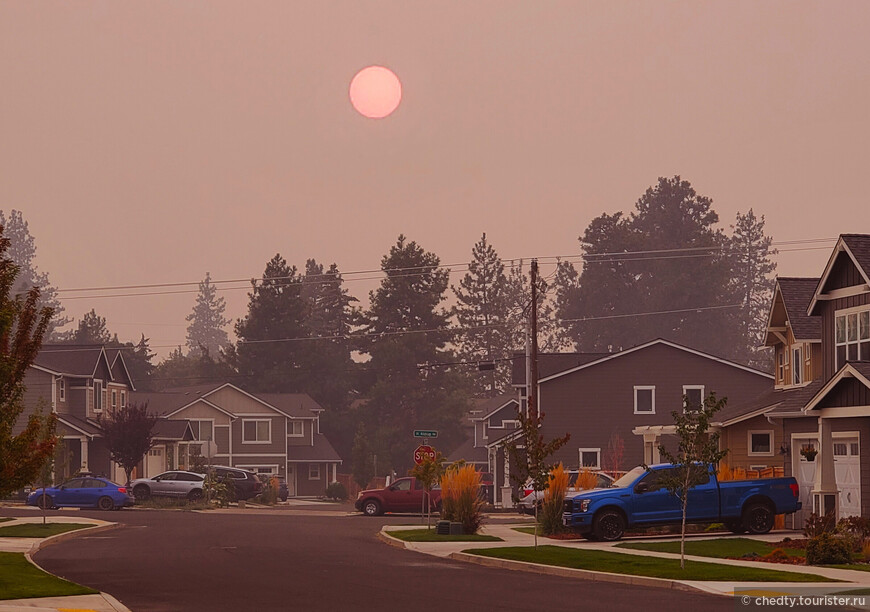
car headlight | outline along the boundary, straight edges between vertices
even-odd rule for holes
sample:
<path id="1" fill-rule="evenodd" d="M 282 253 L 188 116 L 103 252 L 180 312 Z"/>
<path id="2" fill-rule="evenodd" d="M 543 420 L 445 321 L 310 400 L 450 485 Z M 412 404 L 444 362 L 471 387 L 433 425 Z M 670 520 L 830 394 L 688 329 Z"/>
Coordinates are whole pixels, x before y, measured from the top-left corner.
<path id="1" fill-rule="evenodd" d="M 590 504 L 592 500 L 588 499 L 583 499 L 578 502 L 580 512 L 587 512 Z"/>

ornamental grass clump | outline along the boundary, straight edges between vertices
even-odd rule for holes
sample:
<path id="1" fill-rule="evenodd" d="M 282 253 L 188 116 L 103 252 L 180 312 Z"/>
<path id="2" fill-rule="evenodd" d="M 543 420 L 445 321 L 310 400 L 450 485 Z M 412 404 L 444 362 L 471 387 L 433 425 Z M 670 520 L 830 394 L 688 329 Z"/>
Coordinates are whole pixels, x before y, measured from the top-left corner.
<path id="1" fill-rule="evenodd" d="M 598 487 L 598 476 L 592 471 L 585 469 L 581 469 L 577 477 L 575 484 L 575 488 L 578 490 L 590 490 Z"/>
<path id="2" fill-rule="evenodd" d="M 464 533 L 468 535 L 476 534 L 482 524 L 483 516 L 482 511 L 484 502 L 480 495 L 481 485 L 481 477 L 471 464 L 458 467 L 449 467 L 441 477 L 442 518 L 449 521 L 462 523 Z"/>
<path id="3" fill-rule="evenodd" d="M 538 518 L 543 535 L 552 535 L 560 532 L 563 528 L 562 519 L 565 497 L 568 487 L 569 476 L 560 462 L 550 473 L 548 486 L 544 493 L 543 501 Z"/>

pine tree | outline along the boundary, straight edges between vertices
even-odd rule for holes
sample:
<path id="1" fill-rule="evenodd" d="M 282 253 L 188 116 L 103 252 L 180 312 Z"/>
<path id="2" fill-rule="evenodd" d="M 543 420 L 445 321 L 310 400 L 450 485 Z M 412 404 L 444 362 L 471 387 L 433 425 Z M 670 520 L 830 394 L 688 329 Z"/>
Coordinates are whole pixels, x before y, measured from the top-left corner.
<path id="1" fill-rule="evenodd" d="M 199 290 L 193 310 L 185 319 L 190 323 L 187 329 L 187 338 L 186 343 L 191 355 L 199 357 L 204 351 L 214 358 L 218 358 L 223 350 L 230 344 L 224 327 L 231 321 L 223 316 L 226 306 L 224 297 L 217 297 L 215 285 L 211 283 L 210 275 L 208 271 L 205 278 L 199 285 Z"/>
<path id="2" fill-rule="evenodd" d="M 36 480 L 44 466 L 52 457 L 57 441 L 55 434 L 55 416 L 51 413 L 43 415 L 38 410 L 24 417 L 24 379 L 28 369 L 37 355 L 53 315 L 51 308 L 40 306 L 40 290 L 33 286 L 23 295 L 14 292 L 20 268 L 8 256 L 10 241 L 0 229 L 0 498 Z"/>
<path id="3" fill-rule="evenodd" d="M 284 258 L 277 254 L 267 263 L 262 279 L 253 283 L 253 289 L 249 296 L 248 314 L 236 324 L 236 334 L 240 340 L 230 358 L 237 367 L 239 375 L 244 376 L 252 388 L 264 392 L 307 392 L 300 385 L 300 371 L 302 367 L 304 352 L 308 350 L 308 331 L 305 326 L 306 303 L 301 294 L 302 280 L 295 266 L 289 266 Z"/>
<path id="4" fill-rule="evenodd" d="M 509 337 L 516 322 L 509 307 L 510 292 L 505 268 L 492 245 L 488 243 L 485 232 L 479 241 L 474 245 L 468 271 L 457 286 L 451 287 L 458 303 L 452 310 L 459 326 L 458 341 L 458 350 L 461 360 L 472 363 L 482 361 L 494 362 L 494 369 L 488 373 L 471 373 L 471 381 L 479 395 L 491 397 L 503 392 L 510 387 L 511 366 L 509 360 L 511 345 Z"/>
<path id="5" fill-rule="evenodd" d="M 370 294 L 370 308 L 366 314 L 366 333 L 375 335 L 363 345 L 371 357 L 367 366 L 377 377 L 368 393 L 368 401 L 365 405 L 362 418 L 377 439 L 388 441 L 391 456 L 386 458 L 389 468 L 409 468 L 414 442 L 409 432 L 422 427 L 439 430 L 439 442 L 446 448 L 460 440 L 460 418 L 468 410 L 468 395 L 462 376 L 442 365 L 456 359 L 445 346 L 450 339 L 447 313 L 441 306 L 449 281 L 448 272 L 440 267 L 440 258 L 401 236 L 383 259 L 381 266 L 385 276 L 379 288 Z"/>
<path id="6" fill-rule="evenodd" d="M 117 344 L 117 336 L 113 336 L 107 328 L 105 318 L 98 315 L 93 308 L 91 311 L 87 312 L 79 322 L 77 327 L 72 333 L 70 337 L 69 342 L 73 344 L 99 344 L 106 345 L 110 343 L 114 340 Z"/>
<path id="7" fill-rule="evenodd" d="M 772 237 L 766 236 L 764 232 L 765 219 L 756 217 L 752 209 L 745 214 L 737 213 L 736 222 L 732 227 L 732 235 L 730 240 L 731 288 L 735 303 L 740 303 L 741 307 L 735 314 L 737 318 L 737 327 L 741 340 L 734 358 L 739 361 L 760 369 L 770 371 L 772 367 L 771 355 L 757 349 L 762 346 L 767 320 L 767 314 L 774 284 L 773 274 L 777 264 L 770 258 L 777 253 L 776 249 L 771 249 Z"/>
<path id="8" fill-rule="evenodd" d="M 123 356 L 130 375 L 137 390 L 151 390 L 151 380 L 154 374 L 155 366 L 152 360 L 155 356 L 149 346 L 150 339 L 145 337 L 143 333 L 138 343 L 127 342 L 125 345 L 129 350 L 124 351 Z"/>
<path id="9" fill-rule="evenodd" d="M 7 256 L 18 266 L 20 271 L 13 288 L 13 294 L 25 294 L 31 287 L 40 287 L 39 308 L 52 308 L 54 314 L 49 324 L 46 337 L 57 341 L 57 330 L 73 320 L 63 315 L 64 310 L 57 295 L 57 289 L 50 284 L 48 274 L 40 272 L 34 261 L 36 253 L 35 239 L 30 233 L 28 223 L 24 219 L 21 211 L 12 209 L 8 218 L 0 209 L 0 224 L 4 229 L 4 234 L 10 241 Z"/>

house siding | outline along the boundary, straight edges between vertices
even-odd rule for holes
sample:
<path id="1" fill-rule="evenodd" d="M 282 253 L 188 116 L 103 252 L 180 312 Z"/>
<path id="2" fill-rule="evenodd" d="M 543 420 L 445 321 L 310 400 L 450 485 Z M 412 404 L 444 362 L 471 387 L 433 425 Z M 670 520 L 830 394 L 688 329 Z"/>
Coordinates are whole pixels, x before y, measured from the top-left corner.
<path id="1" fill-rule="evenodd" d="M 304 496 L 321 496 L 325 495 L 326 488 L 329 483 L 328 480 L 331 473 L 331 464 L 323 463 L 318 463 L 320 471 L 319 478 L 313 480 L 309 478 L 309 463 L 296 463 L 297 479 L 297 495 Z"/>
<path id="2" fill-rule="evenodd" d="M 285 454 L 286 450 L 284 417 L 253 416 L 248 417 L 243 414 L 236 420 L 231 428 L 233 455 L 242 454 L 279 453 Z M 271 422 L 271 441 L 268 443 L 261 443 L 243 442 L 243 424 L 247 419 L 263 420 L 267 420 Z"/>
<path id="3" fill-rule="evenodd" d="M 316 426 L 314 419 L 287 419 L 287 429 L 288 435 L 292 430 L 292 421 L 301 421 L 303 424 L 303 436 L 295 436 L 287 435 L 286 442 L 289 447 L 300 446 L 311 446 L 313 432 Z M 282 435 L 283 437 L 283 429 L 284 425 L 282 423 Z"/>
<path id="4" fill-rule="evenodd" d="M 836 407 L 865 406 L 870 406 L 870 389 L 856 379 L 852 378 L 844 378 L 833 388 L 817 406 L 821 408 Z"/>
<path id="5" fill-rule="evenodd" d="M 579 448 L 600 448 L 602 462 L 611 435 L 615 433 L 621 437 L 625 444 L 622 469 L 629 469 L 643 462 L 643 438 L 632 433 L 634 427 L 672 424 L 671 412 L 682 408 L 683 385 L 704 385 L 705 396 L 714 391 L 719 398 L 726 397 L 729 403 L 739 403 L 751 399 L 771 387 L 771 378 L 662 344 L 655 345 L 540 384 L 541 409 L 546 413 L 543 428 L 544 437 L 552 438 L 571 433 L 571 439 L 553 458 L 571 468 L 579 466 Z M 636 385 L 655 386 L 655 414 L 634 414 L 634 389 Z M 663 440 L 667 445 L 670 435 Z"/>
<path id="6" fill-rule="evenodd" d="M 833 300 L 824 304 L 822 310 L 822 336 L 823 358 L 823 372 L 825 380 L 829 380 L 836 372 L 835 315 L 836 311 L 870 304 L 870 292 Z"/>
<path id="7" fill-rule="evenodd" d="M 783 426 L 780 422 L 771 423 L 765 416 L 761 415 L 731 425 L 723 430 L 720 435 L 721 444 L 719 448 L 728 449 L 729 453 L 723 461 L 730 467 L 748 469 L 752 466 L 761 465 L 768 467 L 784 467 L 784 456 L 779 453 L 783 443 Z M 772 455 L 749 455 L 749 431 L 770 431 L 773 430 Z"/>

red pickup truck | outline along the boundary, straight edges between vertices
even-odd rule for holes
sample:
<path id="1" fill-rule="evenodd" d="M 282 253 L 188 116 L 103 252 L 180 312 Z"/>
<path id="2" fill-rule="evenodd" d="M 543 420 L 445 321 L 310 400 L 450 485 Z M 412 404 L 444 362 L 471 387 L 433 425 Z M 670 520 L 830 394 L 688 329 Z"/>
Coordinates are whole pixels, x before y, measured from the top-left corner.
<path id="1" fill-rule="evenodd" d="M 376 516 L 388 512 L 419 512 L 424 510 L 425 491 L 419 481 L 412 477 L 399 478 L 388 486 L 382 489 L 365 490 L 360 492 L 355 503 L 356 509 L 368 516 Z M 432 489 L 430 497 L 430 502 L 433 511 L 440 511 L 441 501 L 441 489 Z"/>

